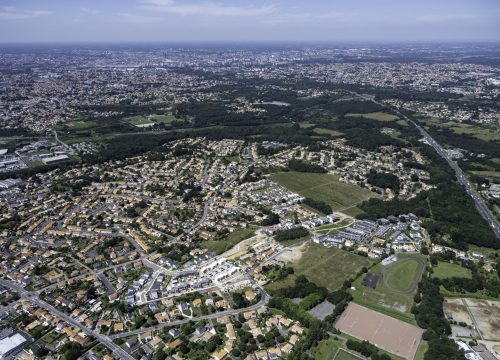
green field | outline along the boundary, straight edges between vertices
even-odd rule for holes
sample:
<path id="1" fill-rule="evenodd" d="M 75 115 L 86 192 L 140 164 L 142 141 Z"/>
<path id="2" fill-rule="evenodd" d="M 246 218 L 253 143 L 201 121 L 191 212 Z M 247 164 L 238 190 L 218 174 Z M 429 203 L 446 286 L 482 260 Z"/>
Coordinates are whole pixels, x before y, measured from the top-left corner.
<path id="1" fill-rule="evenodd" d="M 230 249 L 235 245 L 244 240 L 251 237 L 254 233 L 252 229 L 238 229 L 229 234 L 227 237 L 219 240 L 210 240 L 202 242 L 202 246 L 210 251 L 220 254 Z"/>
<path id="2" fill-rule="evenodd" d="M 386 122 L 399 120 L 399 117 L 395 115 L 382 112 L 374 112 L 372 113 L 361 114 L 359 113 L 349 113 L 345 115 L 348 117 L 361 117 L 373 120 Z"/>
<path id="3" fill-rule="evenodd" d="M 328 338 L 319 342 L 318 345 L 311 349 L 311 351 L 315 360 L 332 360 L 337 351 L 344 343 L 340 340 L 336 340 L 332 337 L 328 337 Z"/>
<path id="4" fill-rule="evenodd" d="M 302 256 L 297 260 L 292 262 L 291 265 L 294 269 L 296 275 L 304 275 L 311 281 L 332 291 L 336 290 L 341 287 L 344 281 L 352 278 L 361 268 L 370 266 L 373 262 L 369 259 L 340 249 L 332 248 L 327 248 L 321 245 L 314 243 L 308 243 L 302 251 Z"/>
<path id="5" fill-rule="evenodd" d="M 343 133 L 335 130 L 323 128 L 316 128 L 312 131 L 315 133 L 321 135 L 340 136 L 344 135 Z"/>
<path id="6" fill-rule="evenodd" d="M 290 287 L 295 285 L 296 276 L 293 274 L 289 274 L 286 278 L 270 282 L 270 283 L 265 286 L 265 289 L 270 292 L 271 292 L 284 288 Z"/>
<path id="7" fill-rule="evenodd" d="M 335 360 L 362 360 L 363 358 L 350 353 L 342 349 L 337 353 L 337 354 L 334 359 Z"/>
<path id="8" fill-rule="evenodd" d="M 408 258 L 410 259 L 405 259 L 390 267 L 385 270 L 387 284 L 391 289 L 399 291 L 405 291 L 409 290 L 415 278 L 419 263 L 414 259 Z"/>
<path id="9" fill-rule="evenodd" d="M 433 277 L 441 279 L 455 277 L 462 277 L 471 278 L 472 275 L 470 270 L 459 265 L 446 262 L 439 261 L 437 266 L 433 267 Z"/>
<path id="10" fill-rule="evenodd" d="M 271 180 L 277 182 L 290 190 L 303 196 L 328 203 L 334 210 L 339 210 L 350 207 L 369 199 L 370 198 L 376 196 L 376 194 L 366 189 L 350 184 L 339 181 L 339 177 L 333 175 L 321 173 L 282 172 L 271 174 Z"/>
<path id="11" fill-rule="evenodd" d="M 179 121 L 181 120 L 176 118 L 172 115 L 151 115 L 147 116 L 139 115 L 140 116 L 127 117 L 122 120 L 132 125 L 140 127 L 141 125 L 154 124 L 169 124 L 174 121 Z"/>

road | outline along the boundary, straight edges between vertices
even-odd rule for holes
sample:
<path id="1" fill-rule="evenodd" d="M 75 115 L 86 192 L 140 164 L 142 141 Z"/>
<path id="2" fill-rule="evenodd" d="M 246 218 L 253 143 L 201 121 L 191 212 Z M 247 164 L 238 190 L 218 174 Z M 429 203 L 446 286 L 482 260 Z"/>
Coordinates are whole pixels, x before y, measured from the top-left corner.
<path id="1" fill-rule="evenodd" d="M 255 310 L 262 306 L 266 305 L 270 299 L 270 295 L 262 288 L 260 288 L 262 296 L 259 302 L 251 306 L 245 308 L 237 309 L 232 309 L 198 317 L 188 318 L 181 320 L 174 321 L 161 323 L 151 327 L 134 330 L 117 334 L 111 335 L 109 339 L 113 339 L 137 335 L 146 332 L 159 330 L 165 327 L 177 326 L 185 323 L 192 322 L 196 323 L 201 320 L 211 320 L 219 318 L 225 316 L 232 316 L 237 315 L 244 312 Z"/>
<path id="2" fill-rule="evenodd" d="M 410 118 L 397 110 L 392 109 L 396 114 L 410 123 L 417 128 L 426 141 L 433 147 L 438 154 L 446 160 L 448 164 L 454 171 L 458 182 L 463 185 L 468 195 L 471 197 L 474 202 L 476 207 L 481 215 L 487 222 L 494 232 L 497 238 L 500 239 L 500 223 L 484 202 L 480 196 L 471 185 L 458 165 L 451 159 L 447 153 L 439 143 L 435 141 L 425 129 Z M 374 99 L 357 94 L 362 98 L 373 102 L 382 106 L 387 107 L 386 104 L 376 101 Z"/>
<path id="3" fill-rule="evenodd" d="M 0 280 L 0 285 L 1 285 L 7 288 L 11 291 L 18 293 L 19 295 L 38 307 L 43 308 L 53 315 L 57 316 L 69 324 L 80 329 L 82 331 L 87 335 L 93 337 L 103 345 L 107 347 L 113 354 L 121 359 L 130 360 L 134 360 L 134 358 L 123 349 L 117 345 L 108 337 L 92 330 L 65 314 L 39 298 L 37 293 L 28 291 L 10 281 Z"/>

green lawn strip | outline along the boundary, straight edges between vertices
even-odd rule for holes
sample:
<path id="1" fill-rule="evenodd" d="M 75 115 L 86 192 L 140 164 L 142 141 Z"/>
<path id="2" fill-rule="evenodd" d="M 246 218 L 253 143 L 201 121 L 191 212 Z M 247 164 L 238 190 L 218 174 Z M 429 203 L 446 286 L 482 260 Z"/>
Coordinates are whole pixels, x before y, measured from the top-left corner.
<path id="1" fill-rule="evenodd" d="M 364 358 L 353 354 L 343 349 L 340 349 L 340 350 L 335 357 L 334 360 L 363 360 Z"/>
<path id="2" fill-rule="evenodd" d="M 428 341 L 422 340 L 421 341 L 416 354 L 415 356 L 415 360 L 424 360 L 425 353 L 426 353 L 429 347 Z"/>
<path id="3" fill-rule="evenodd" d="M 399 120 L 399 117 L 395 115 L 382 112 L 375 112 L 371 113 L 362 114 L 358 113 L 349 113 L 344 116 L 351 117 L 361 117 L 373 120 L 385 122 L 394 121 Z"/>
<path id="4" fill-rule="evenodd" d="M 392 358 L 392 360 L 405 360 L 404 358 L 391 353 L 385 350 L 378 347 L 376 348 L 379 349 L 379 352 L 382 353 L 386 354 Z M 350 335 L 345 333 L 341 333 L 340 337 L 341 336 L 347 339 L 350 339 L 358 342 L 362 340 Z M 373 345 L 375 345 L 374 343 Z"/>

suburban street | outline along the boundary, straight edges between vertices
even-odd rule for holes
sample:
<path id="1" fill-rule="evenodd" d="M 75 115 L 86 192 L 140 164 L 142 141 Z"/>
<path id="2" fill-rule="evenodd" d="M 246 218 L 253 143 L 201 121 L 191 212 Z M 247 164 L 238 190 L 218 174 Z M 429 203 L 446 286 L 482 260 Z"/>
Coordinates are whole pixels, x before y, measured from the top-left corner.
<path id="1" fill-rule="evenodd" d="M 32 303 L 50 312 L 50 313 L 59 317 L 69 324 L 82 330 L 86 335 L 94 337 L 102 344 L 112 351 L 112 353 L 122 359 L 133 360 L 134 358 L 120 347 L 114 343 L 109 337 L 98 333 L 88 328 L 52 306 L 44 301 L 38 298 L 38 294 L 33 292 L 27 291 L 21 287 L 9 281 L 4 280 L 0 280 L 0 284 L 12 291 L 18 293 L 21 297 L 26 299 Z"/>

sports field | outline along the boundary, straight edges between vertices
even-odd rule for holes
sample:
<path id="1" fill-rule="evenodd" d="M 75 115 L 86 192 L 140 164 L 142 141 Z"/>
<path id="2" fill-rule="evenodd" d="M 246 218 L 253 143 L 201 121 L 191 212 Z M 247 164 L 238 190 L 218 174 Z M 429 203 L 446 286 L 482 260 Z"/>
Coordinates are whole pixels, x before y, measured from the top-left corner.
<path id="1" fill-rule="evenodd" d="M 341 287 L 344 281 L 352 278 L 362 267 L 371 265 L 372 261 L 368 258 L 351 253 L 340 249 L 332 248 L 327 248 L 321 245 L 314 243 L 309 243 L 301 250 L 296 250 L 302 252 L 298 258 L 293 260 L 291 264 L 295 271 L 295 275 L 304 275 L 311 281 L 320 286 L 323 286 L 332 291 L 336 290 Z"/>
<path id="2" fill-rule="evenodd" d="M 390 289 L 403 292 L 410 290 L 412 285 L 414 282 L 416 274 L 420 264 L 416 259 L 409 258 L 403 259 L 394 265 L 387 268 L 384 271 L 387 285 Z"/>
<path id="3" fill-rule="evenodd" d="M 363 277 L 360 277 L 353 282 L 353 287 L 350 291 L 355 302 L 359 304 L 387 315 L 406 322 L 414 324 L 415 322 L 414 315 L 410 312 L 416 287 L 422 270 L 425 263 L 425 257 L 419 254 L 400 254 L 398 262 L 385 267 L 380 263 L 371 268 L 369 272 L 379 276 L 380 280 L 374 289 L 363 285 L 362 283 Z"/>
<path id="4" fill-rule="evenodd" d="M 471 278 L 472 275 L 470 270 L 459 265 L 440 261 L 437 266 L 433 267 L 433 277 L 441 279 L 449 278 L 454 277 L 460 277 Z"/>
<path id="5" fill-rule="evenodd" d="M 350 207 L 360 203 L 372 197 L 376 196 L 376 194 L 366 189 L 350 184 L 339 181 L 339 177 L 331 174 L 315 173 L 289 172 L 279 172 L 271 175 L 271 180 L 277 182 L 290 190 L 303 196 L 328 203 L 334 210 L 338 210 Z"/>
<path id="6" fill-rule="evenodd" d="M 336 324 L 336 328 L 345 333 L 359 339 L 368 341 L 376 346 L 389 352 L 407 359 L 413 359 L 416 353 L 420 343 L 423 330 L 417 327 L 393 318 L 351 302 L 340 317 Z"/>

